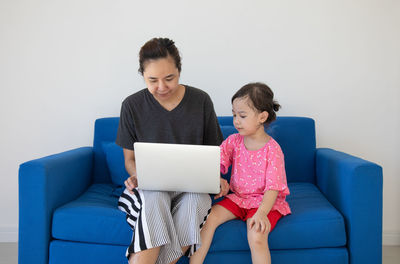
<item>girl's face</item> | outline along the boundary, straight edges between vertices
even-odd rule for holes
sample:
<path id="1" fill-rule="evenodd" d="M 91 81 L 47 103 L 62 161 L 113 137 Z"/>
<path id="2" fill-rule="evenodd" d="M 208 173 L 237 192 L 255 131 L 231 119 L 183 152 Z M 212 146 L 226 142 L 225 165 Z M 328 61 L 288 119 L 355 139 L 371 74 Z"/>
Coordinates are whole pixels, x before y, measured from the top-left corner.
<path id="1" fill-rule="evenodd" d="M 169 57 L 146 61 L 144 68 L 143 76 L 148 89 L 153 96 L 160 102 L 167 102 L 175 97 L 179 87 L 179 79 L 180 75 L 178 70 L 173 59 L 169 56 Z"/>
<path id="2" fill-rule="evenodd" d="M 233 121 L 235 127 L 238 131 L 240 135 L 245 136 L 251 136 L 256 134 L 257 132 L 264 131 L 264 122 L 268 119 L 268 114 L 266 111 L 260 112 L 251 107 L 252 103 L 248 97 L 243 97 L 241 98 L 237 98 L 233 101 L 232 105 Z"/>

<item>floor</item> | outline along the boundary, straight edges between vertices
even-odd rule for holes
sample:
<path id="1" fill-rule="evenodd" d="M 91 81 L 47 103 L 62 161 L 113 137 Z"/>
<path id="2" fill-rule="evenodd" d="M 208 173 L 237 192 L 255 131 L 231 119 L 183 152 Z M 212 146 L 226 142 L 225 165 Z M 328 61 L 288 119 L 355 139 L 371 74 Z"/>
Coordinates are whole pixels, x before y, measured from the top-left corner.
<path id="1" fill-rule="evenodd" d="M 0 243 L 0 264 L 17 264 L 17 243 Z M 400 263 L 400 246 L 384 246 L 383 249 L 383 264 L 396 264 Z"/>

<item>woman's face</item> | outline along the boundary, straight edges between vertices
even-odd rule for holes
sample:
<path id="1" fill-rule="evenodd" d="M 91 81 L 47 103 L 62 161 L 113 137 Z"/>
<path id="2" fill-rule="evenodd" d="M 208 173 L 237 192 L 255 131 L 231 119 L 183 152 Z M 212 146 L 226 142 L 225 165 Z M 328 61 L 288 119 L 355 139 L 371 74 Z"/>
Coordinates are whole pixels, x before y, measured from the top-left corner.
<path id="1" fill-rule="evenodd" d="M 169 100 L 174 98 L 179 87 L 179 80 L 180 74 L 177 68 L 173 59 L 169 56 L 169 57 L 152 60 L 148 60 L 144 65 L 144 69 L 143 76 L 148 89 L 150 92 L 158 101 L 163 102 L 169 101 Z"/>

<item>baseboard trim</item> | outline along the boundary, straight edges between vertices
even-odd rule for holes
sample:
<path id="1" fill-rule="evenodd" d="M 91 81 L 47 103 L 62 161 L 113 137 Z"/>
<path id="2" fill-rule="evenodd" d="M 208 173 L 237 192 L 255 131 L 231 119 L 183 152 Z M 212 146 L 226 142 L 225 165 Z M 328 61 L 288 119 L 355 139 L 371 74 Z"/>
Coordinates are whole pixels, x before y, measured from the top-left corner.
<path id="1" fill-rule="evenodd" d="M 18 231 L 17 227 L 0 227 L 0 242 L 18 242 Z"/>
<path id="2" fill-rule="evenodd" d="M 386 246 L 399 246 L 400 244 L 400 232 L 383 232 L 383 245 Z"/>

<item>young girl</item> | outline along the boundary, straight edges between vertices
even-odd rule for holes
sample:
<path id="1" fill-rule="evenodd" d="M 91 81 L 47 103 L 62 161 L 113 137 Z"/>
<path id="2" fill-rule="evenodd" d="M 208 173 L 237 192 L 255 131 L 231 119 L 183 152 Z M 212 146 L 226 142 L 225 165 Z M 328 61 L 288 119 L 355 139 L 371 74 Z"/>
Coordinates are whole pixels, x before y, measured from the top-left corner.
<path id="1" fill-rule="evenodd" d="M 190 263 L 202 263 L 209 249 L 215 230 L 220 224 L 233 219 L 241 219 L 246 222 L 248 238 L 253 263 L 271 263 L 271 259 L 268 244 L 268 235 L 273 229 L 279 219 L 283 216 L 291 213 L 289 206 L 285 199 L 289 192 L 287 184 L 284 163 L 284 156 L 278 143 L 264 131 L 264 127 L 276 119 L 276 112 L 281 106 L 273 100 L 273 93 L 267 85 L 262 83 L 251 83 L 242 87 L 232 98 L 233 123 L 239 133 L 229 136 L 221 145 L 221 173 L 227 173 L 229 166 L 232 165 L 230 188 L 232 193 L 227 195 L 223 200 L 214 205 L 201 232 L 202 245 L 190 259 Z"/>

